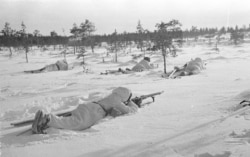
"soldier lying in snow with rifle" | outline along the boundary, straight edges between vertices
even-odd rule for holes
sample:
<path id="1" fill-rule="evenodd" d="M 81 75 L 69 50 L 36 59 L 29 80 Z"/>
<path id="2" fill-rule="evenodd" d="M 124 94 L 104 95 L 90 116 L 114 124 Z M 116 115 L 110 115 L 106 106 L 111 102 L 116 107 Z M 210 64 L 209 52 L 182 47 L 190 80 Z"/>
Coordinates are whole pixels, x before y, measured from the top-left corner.
<path id="1" fill-rule="evenodd" d="M 53 71 L 65 71 L 69 69 L 69 66 L 66 60 L 64 59 L 65 60 L 60 60 L 53 64 L 47 65 L 44 67 L 40 69 L 36 70 L 23 71 L 26 73 L 39 73 Z"/>
<path id="2" fill-rule="evenodd" d="M 150 58 L 148 57 L 144 57 L 144 59 L 142 60 L 133 67 L 132 68 L 132 69 L 127 68 L 124 70 L 120 68 L 117 70 L 106 70 L 106 72 L 105 73 L 101 73 L 102 75 L 113 74 L 118 73 L 127 74 L 135 72 L 141 72 L 147 70 L 152 69 L 155 67 L 151 64 L 149 64 L 150 62 Z"/>
<path id="3" fill-rule="evenodd" d="M 194 75 L 199 73 L 203 70 L 205 69 L 205 65 L 204 61 L 200 58 L 196 58 L 193 60 L 192 58 L 191 61 L 187 62 L 183 67 L 174 67 L 174 70 L 168 73 L 164 76 L 162 77 L 175 78 L 182 76 Z"/>
<path id="4" fill-rule="evenodd" d="M 110 115 L 114 117 L 130 113 L 135 113 L 141 106 L 142 100 L 152 96 L 154 102 L 154 96 L 163 93 L 161 92 L 155 93 L 138 97 L 131 99 L 132 95 L 131 91 L 128 89 L 123 87 L 119 87 L 114 89 L 111 94 L 97 101 L 92 102 L 84 104 L 81 104 L 75 109 L 69 113 L 64 113 L 68 116 L 60 116 L 52 114 L 46 114 L 40 110 L 36 112 L 35 118 L 32 125 L 32 132 L 36 134 L 41 134 L 45 133 L 46 128 L 51 127 L 60 129 L 77 130 L 83 130 L 89 128 L 108 115 Z M 16 124 L 11 124 L 14 125 Z"/>

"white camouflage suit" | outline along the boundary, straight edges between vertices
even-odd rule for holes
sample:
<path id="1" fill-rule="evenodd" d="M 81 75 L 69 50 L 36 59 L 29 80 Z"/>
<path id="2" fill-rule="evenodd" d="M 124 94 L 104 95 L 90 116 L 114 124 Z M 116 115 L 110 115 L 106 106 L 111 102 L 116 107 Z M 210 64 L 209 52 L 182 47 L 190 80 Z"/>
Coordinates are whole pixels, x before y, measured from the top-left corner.
<path id="1" fill-rule="evenodd" d="M 146 70 L 153 69 L 153 68 L 149 63 L 148 61 L 143 59 L 144 60 L 142 60 L 138 63 L 132 68 L 132 71 L 140 72 Z"/>
<path id="2" fill-rule="evenodd" d="M 132 92 L 128 89 L 123 87 L 119 87 L 115 89 L 114 89 L 111 94 L 107 96 L 96 102 L 92 102 L 84 104 L 80 104 L 76 109 L 72 111 L 72 115 L 68 117 L 59 117 L 55 115 L 51 114 L 50 115 L 50 120 L 48 124 L 49 127 L 64 129 L 75 130 L 83 130 L 88 128 L 92 126 L 102 119 L 107 115 L 107 111 L 110 111 L 113 107 L 117 110 L 122 114 L 132 113 L 136 112 L 138 108 L 137 105 L 130 101 L 129 101 L 126 106 L 125 103 L 129 98 Z"/>

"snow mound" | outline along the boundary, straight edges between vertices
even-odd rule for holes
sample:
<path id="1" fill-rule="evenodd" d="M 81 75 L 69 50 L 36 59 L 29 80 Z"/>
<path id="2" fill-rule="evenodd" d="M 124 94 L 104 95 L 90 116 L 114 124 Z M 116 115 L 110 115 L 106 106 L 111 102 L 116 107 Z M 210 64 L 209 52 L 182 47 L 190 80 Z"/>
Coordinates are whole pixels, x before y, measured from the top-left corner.
<path id="1" fill-rule="evenodd" d="M 228 58 L 223 56 L 219 56 L 217 57 L 212 57 L 207 60 L 227 60 Z"/>
<path id="2" fill-rule="evenodd" d="M 79 103 L 80 99 L 77 97 L 47 97 L 47 98 L 40 100 L 35 100 L 32 102 L 24 105 L 17 110 L 8 110 L 4 112 L 0 115 L 0 120 L 9 121 L 14 121 L 22 119 L 25 119 L 33 117 L 37 110 L 41 109 L 45 111 L 46 112 L 54 112 L 67 109 L 72 107 L 73 106 L 77 106 Z"/>
<path id="3" fill-rule="evenodd" d="M 248 100 L 250 100 L 250 89 L 246 90 L 240 93 L 236 96 L 237 99 Z"/>

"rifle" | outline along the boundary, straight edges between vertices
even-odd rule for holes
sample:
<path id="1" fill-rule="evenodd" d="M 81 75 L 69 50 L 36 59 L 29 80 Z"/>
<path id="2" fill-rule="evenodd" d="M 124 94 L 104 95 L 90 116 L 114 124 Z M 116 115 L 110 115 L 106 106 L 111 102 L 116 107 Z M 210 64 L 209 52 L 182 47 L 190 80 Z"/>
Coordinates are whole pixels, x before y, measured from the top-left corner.
<path id="1" fill-rule="evenodd" d="M 165 91 L 160 91 L 162 92 L 158 92 L 146 95 L 141 95 L 143 96 L 132 98 L 131 100 L 137 105 L 139 106 L 137 107 L 141 107 L 141 104 L 142 100 L 146 99 L 150 97 L 154 100 L 153 101 L 154 103 L 155 99 L 154 97 L 157 95 L 159 95 L 163 93 Z M 34 119 L 27 119 L 29 120 L 18 121 L 20 122 L 16 122 L 9 124 L 15 127 L 23 126 L 28 125 L 33 123 Z M 59 116 L 66 117 L 71 115 L 72 109 L 62 112 L 60 112 L 55 115 Z"/>
<path id="2" fill-rule="evenodd" d="M 16 122 L 11 123 L 10 125 L 14 126 L 15 127 L 19 127 L 28 125 L 33 123 L 34 119 L 35 118 L 32 119 L 24 120 Z M 57 113 L 55 115 L 60 117 L 63 116 L 61 117 L 66 117 L 71 115 L 72 109 L 69 110 Z"/>
<path id="3" fill-rule="evenodd" d="M 141 103 L 143 102 L 141 101 L 150 97 L 151 97 L 154 103 L 155 99 L 155 96 L 158 95 L 162 94 L 164 91 L 160 91 L 162 92 L 158 92 L 146 95 L 143 95 L 139 97 L 135 96 L 137 97 L 131 99 L 131 101 L 133 101 L 139 108 L 142 107 Z"/>
<path id="4" fill-rule="evenodd" d="M 239 103 L 244 105 L 241 106 L 243 107 L 250 106 L 250 100 L 244 100 Z M 246 102 L 248 104 L 243 104 Z"/>

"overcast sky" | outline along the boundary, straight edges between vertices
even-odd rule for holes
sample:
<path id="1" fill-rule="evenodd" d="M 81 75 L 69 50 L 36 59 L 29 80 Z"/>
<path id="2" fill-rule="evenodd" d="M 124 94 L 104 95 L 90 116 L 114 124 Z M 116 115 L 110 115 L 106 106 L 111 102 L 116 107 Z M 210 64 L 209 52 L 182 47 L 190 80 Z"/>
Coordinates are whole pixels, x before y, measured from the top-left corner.
<path id="1" fill-rule="evenodd" d="M 0 29 L 3 29 L 5 22 L 9 22 L 12 28 L 19 30 L 21 27 L 21 22 L 23 21 L 27 27 L 27 31 L 31 33 L 37 28 L 44 35 L 48 35 L 51 31 L 55 30 L 58 34 L 63 35 L 63 29 L 65 30 L 65 34 L 69 35 L 69 29 L 72 28 L 73 22 L 78 25 L 88 19 L 94 23 L 97 30 L 94 34 L 108 34 L 114 32 L 115 28 L 120 33 L 125 31 L 130 32 L 135 32 L 138 21 L 140 20 L 143 27 L 151 31 L 155 30 L 155 24 L 162 21 L 167 22 L 173 19 L 179 20 L 183 25 L 182 29 L 191 28 L 191 26 L 204 27 L 213 27 L 232 26 L 239 25 L 240 27 L 243 25 L 249 26 L 250 22 L 250 0 L 0 0 Z"/>

